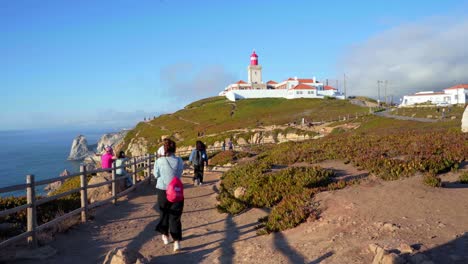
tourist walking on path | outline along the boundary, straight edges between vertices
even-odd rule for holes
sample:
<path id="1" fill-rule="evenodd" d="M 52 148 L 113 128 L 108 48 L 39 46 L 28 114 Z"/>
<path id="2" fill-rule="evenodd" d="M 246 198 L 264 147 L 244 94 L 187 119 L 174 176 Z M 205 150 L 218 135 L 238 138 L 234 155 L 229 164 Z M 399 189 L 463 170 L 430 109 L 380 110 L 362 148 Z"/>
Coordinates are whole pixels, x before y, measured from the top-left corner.
<path id="1" fill-rule="evenodd" d="M 194 168 L 194 175 L 193 182 L 194 180 L 194 185 L 201 185 L 203 184 L 204 164 L 208 165 L 208 158 L 207 156 L 205 144 L 200 141 L 196 141 L 196 147 L 191 153 L 189 159 L 189 161 L 193 164 Z"/>
<path id="2" fill-rule="evenodd" d="M 112 164 L 115 159 L 112 147 L 107 145 L 105 148 L 105 155 L 104 153 L 101 157 L 101 168 L 105 169 L 109 169 L 112 168 Z"/>
<path id="3" fill-rule="evenodd" d="M 180 250 L 180 242 L 182 239 L 182 231 L 181 216 L 183 211 L 184 201 L 174 202 L 169 202 L 166 192 L 170 184 L 174 177 L 181 179 L 183 171 L 183 162 L 181 158 L 175 156 L 176 146 L 175 142 L 169 139 L 164 142 L 164 146 L 165 156 L 156 160 L 154 167 L 154 175 L 157 181 L 156 188 L 158 203 L 160 210 L 160 220 L 155 229 L 162 234 L 162 240 L 166 246 L 169 242 L 169 232 L 174 242 L 174 251 Z"/>
<path id="4" fill-rule="evenodd" d="M 125 165 L 128 160 L 128 159 L 126 156 L 124 151 L 120 151 L 115 162 L 116 163 L 115 167 L 117 167 L 116 171 L 116 175 L 119 176 L 127 176 L 125 179 L 125 187 L 128 188 L 132 186 L 133 184 L 131 179 L 130 178 L 129 173 L 128 175 L 125 167 L 121 168 L 117 168 L 123 165 Z"/>
<path id="5" fill-rule="evenodd" d="M 233 144 L 231 140 L 228 142 L 228 144 L 229 150 L 233 150 Z"/>
<path id="6" fill-rule="evenodd" d="M 226 145 L 225 141 L 223 141 L 222 146 L 222 151 L 225 151 L 226 147 Z"/>

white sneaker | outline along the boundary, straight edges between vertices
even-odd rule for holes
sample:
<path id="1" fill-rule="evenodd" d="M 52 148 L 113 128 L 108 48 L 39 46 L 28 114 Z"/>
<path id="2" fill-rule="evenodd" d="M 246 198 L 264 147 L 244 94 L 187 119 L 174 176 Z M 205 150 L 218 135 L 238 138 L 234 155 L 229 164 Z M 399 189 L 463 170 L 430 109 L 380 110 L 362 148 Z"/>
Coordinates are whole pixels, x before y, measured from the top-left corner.
<path id="1" fill-rule="evenodd" d="M 181 246 L 180 248 L 180 242 L 178 241 L 174 241 L 174 250 L 173 248 L 174 252 L 176 252 L 180 251 Z"/>
<path id="2" fill-rule="evenodd" d="M 199 181 L 197 178 L 194 182 L 194 186 L 195 186 L 199 185 Z"/>
<path id="3" fill-rule="evenodd" d="M 202 186 L 204 184 L 200 182 L 199 185 L 200 186 Z"/>
<path id="4" fill-rule="evenodd" d="M 169 243 L 169 241 L 168 236 L 167 236 L 163 234 L 162 237 L 162 238 L 164 245 L 168 245 Z"/>

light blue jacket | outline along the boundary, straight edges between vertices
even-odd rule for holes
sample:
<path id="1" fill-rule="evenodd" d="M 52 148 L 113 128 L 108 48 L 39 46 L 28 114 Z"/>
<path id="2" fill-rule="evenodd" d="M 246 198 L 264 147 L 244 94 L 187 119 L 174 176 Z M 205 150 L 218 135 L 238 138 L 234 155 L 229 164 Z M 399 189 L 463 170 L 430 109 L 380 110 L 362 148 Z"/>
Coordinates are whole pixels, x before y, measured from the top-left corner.
<path id="1" fill-rule="evenodd" d="M 156 160 L 154 167 L 153 174 L 157 181 L 156 187 L 157 189 L 166 190 L 168 185 L 175 175 L 180 179 L 182 175 L 183 171 L 183 160 L 179 157 L 174 156 L 161 157 Z"/>

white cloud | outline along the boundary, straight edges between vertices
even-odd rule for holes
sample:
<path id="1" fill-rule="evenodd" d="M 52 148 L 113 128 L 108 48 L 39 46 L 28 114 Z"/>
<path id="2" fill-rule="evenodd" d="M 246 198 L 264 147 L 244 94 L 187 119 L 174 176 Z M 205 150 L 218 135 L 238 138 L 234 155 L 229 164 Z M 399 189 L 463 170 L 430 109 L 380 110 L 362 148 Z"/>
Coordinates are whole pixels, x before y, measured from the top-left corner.
<path id="1" fill-rule="evenodd" d="M 468 83 L 468 51 L 467 47 L 468 39 L 468 19 L 460 17 L 456 20 L 448 18 L 439 17 L 426 21 L 410 24 L 405 24 L 381 33 L 347 50 L 347 54 L 341 61 L 342 66 L 348 77 L 348 95 L 363 95 L 378 98 L 377 80 L 388 80 L 387 95 L 392 95 L 396 98 L 418 91 L 441 90 L 457 83 Z M 383 101 L 384 89 L 382 84 L 380 94 Z"/>

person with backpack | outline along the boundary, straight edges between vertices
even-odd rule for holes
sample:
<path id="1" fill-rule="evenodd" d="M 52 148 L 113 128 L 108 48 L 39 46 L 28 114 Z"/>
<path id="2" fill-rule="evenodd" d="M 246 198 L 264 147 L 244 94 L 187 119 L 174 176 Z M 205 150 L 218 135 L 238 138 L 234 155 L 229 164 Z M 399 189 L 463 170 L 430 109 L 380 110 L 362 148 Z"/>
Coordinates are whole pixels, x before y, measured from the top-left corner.
<path id="1" fill-rule="evenodd" d="M 194 185 L 201 185 L 203 184 L 204 168 L 205 162 L 208 167 L 208 157 L 206 151 L 206 146 L 200 141 L 196 141 L 196 147 L 191 153 L 189 157 L 189 161 L 193 164 L 194 168 L 194 177 L 193 179 Z"/>
<path id="2" fill-rule="evenodd" d="M 181 181 L 181 177 L 183 172 L 183 162 L 181 158 L 175 156 L 176 148 L 176 143 L 169 139 L 164 142 L 164 153 L 166 154 L 155 161 L 153 173 L 157 181 L 156 189 L 160 211 L 160 220 L 155 229 L 157 231 L 162 234 L 162 240 L 165 245 L 169 244 L 169 232 L 174 242 L 174 252 L 181 250 L 180 242 L 182 239 L 182 231 L 181 218 L 184 206 L 183 185 Z"/>
<path id="3" fill-rule="evenodd" d="M 116 175 L 119 176 L 128 176 L 126 177 L 125 178 L 125 187 L 128 188 L 132 186 L 133 184 L 129 174 L 127 172 L 125 167 L 121 168 L 119 168 L 117 167 L 120 167 L 126 164 L 126 163 L 129 159 L 126 156 L 124 151 L 120 151 L 115 161 L 115 165 L 117 168 L 119 169 L 116 169 Z"/>

